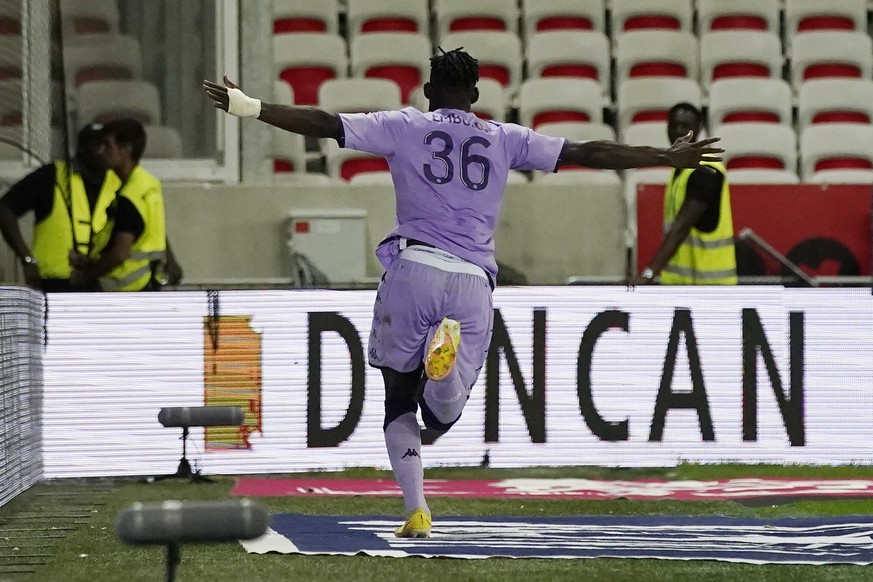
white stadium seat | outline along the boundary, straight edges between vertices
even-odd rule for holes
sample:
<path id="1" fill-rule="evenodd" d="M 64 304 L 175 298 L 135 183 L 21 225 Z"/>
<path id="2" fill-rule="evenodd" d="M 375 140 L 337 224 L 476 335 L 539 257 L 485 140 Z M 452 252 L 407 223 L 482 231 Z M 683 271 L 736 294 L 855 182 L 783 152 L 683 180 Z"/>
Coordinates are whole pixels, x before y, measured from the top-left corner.
<path id="1" fill-rule="evenodd" d="M 827 170 L 816 172 L 810 178 L 806 180 L 807 183 L 822 184 L 852 184 L 869 185 L 873 184 L 873 170 L 853 170 L 849 169 L 843 170 Z"/>
<path id="2" fill-rule="evenodd" d="M 709 33 L 702 35 L 700 42 L 701 76 L 702 85 L 707 88 L 714 82 L 722 79 L 733 78 L 781 78 L 784 61 L 780 37 L 768 32 L 729 30 Z"/>
<path id="3" fill-rule="evenodd" d="M 684 77 L 697 81 L 699 76 L 699 66 L 698 43 L 696 37 L 689 32 L 679 31 L 640 31 L 621 34 L 617 40 L 616 57 L 616 78 L 619 85 L 629 78 L 658 77 Z"/>
<path id="4" fill-rule="evenodd" d="M 586 79 L 558 78 L 548 78 L 546 79 L 531 79 L 522 84 L 519 96 L 519 114 L 521 124 L 535 129 L 541 123 L 565 121 L 602 122 L 601 88 L 596 82 Z"/>
<path id="5" fill-rule="evenodd" d="M 730 78 L 714 82 L 710 88 L 709 111 L 709 121 L 712 126 L 736 122 L 762 122 L 779 123 L 792 125 L 792 91 L 790 85 L 782 79 L 768 78 Z"/>
<path id="6" fill-rule="evenodd" d="M 275 103 L 285 105 L 292 105 L 295 103 L 294 98 L 293 89 L 291 85 L 283 81 L 274 78 L 273 85 L 273 98 Z"/>
<path id="7" fill-rule="evenodd" d="M 145 125 L 160 125 L 162 121 L 160 96 L 157 86 L 150 82 L 135 80 L 109 80 L 105 81 L 92 81 L 83 84 L 76 92 L 76 100 L 78 104 L 78 117 L 81 125 L 94 121 L 105 122 L 115 118 L 128 117 L 136 119 Z"/>
<path id="8" fill-rule="evenodd" d="M 66 82 L 73 87 L 78 87 L 89 81 L 105 80 L 138 79 L 142 78 L 142 60 L 139 42 L 131 36 L 111 35 L 90 35 L 88 41 L 69 45 L 64 50 L 64 63 Z"/>
<path id="9" fill-rule="evenodd" d="M 275 127 L 270 127 L 272 143 L 272 148 L 273 170 L 275 174 L 296 173 L 306 173 L 306 155 L 305 138 L 301 135 L 292 133 Z"/>
<path id="10" fill-rule="evenodd" d="M 808 125 L 822 123 L 857 123 L 868 124 L 873 123 L 873 81 L 866 79 L 815 79 L 801 84 L 798 93 L 798 125 L 801 133 Z"/>
<path id="11" fill-rule="evenodd" d="M 621 33 L 637 30 L 680 30 L 693 33 L 693 12 L 691 0 L 611 0 L 612 24 L 612 36 L 615 40 Z"/>
<path id="12" fill-rule="evenodd" d="M 328 139 L 324 145 L 327 170 L 328 175 L 332 178 L 343 180 L 347 182 L 357 175 L 363 173 L 388 171 L 387 161 L 384 157 L 340 147 L 334 139 Z"/>
<path id="13" fill-rule="evenodd" d="M 776 169 L 797 172 L 797 139 L 794 130 L 790 127 L 778 124 L 749 122 L 747 123 L 730 123 L 715 128 L 711 134 L 721 137 L 720 147 L 725 149 L 724 155 L 725 164 L 729 171 L 748 169 Z"/>
<path id="14" fill-rule="evenodd" d="M 409 103 L 411 92 L 425 82 L 428 78 L 430 68 L 431 46 L 427 36 L 421 34 L 384 32 L 386 33 L 359 35 L 351 40 L 351 76 L 387 79 L 396 83 L 400 89 L 402 102 Z"/>
<path id="15" fill-rule="evenodd" d="M 845 32 L 811 32 L 798 35 L 794 40 L 791 49 L 791 78 L 793 87 L 797 90 L 802 82 L 819 78 L 857 78 L 870 79 L 873 72 L 873 42 L 867 33 Z"/>
<path id="16" fill-rule="evenodd" d="M 405 32 L 424 34 L 429 33 L 429 11 L 428 0 L 380 0 L 376 2 L 369 0 L 348 0 L 348 26 L 351 37 L 362 33 Z"/>
<path id="17" fill-rule="evenodd" d="M 481 118 L 501 122 L 505 120 L 507 105 L 507 101 L 504 88 L 496 80 L 485 78 L 479 80 L 477 87 L 479 91 L 479 98 L 472 106 L 472 112 Z"/>
<path id="18" fill-rule="evenodd" d="M 811 125 L 802 131 L 801 138 L 801 155 L 802 177 L 807 180 L 819 172 L 859 171 L 873 171 L 873 125 L 831 123 Z"/>
<path id="19" fill-rule="evenodd" d="M 65 0 L 59 4 L 64 37 L 67 42 L 83 35 L 102 34 L 120 34 L 120 13 L 117 0 Z"/>
<path id="20" fill-rule="evenodd" d="M 530 78 L 543 77 L 566 77 L 589 78 L 601 84 L 604 94 L 608 96 L 611 86 L 611 62 L 609 41 L 603 33 L 591 31 L 560 31 L 538 33 L 529 38 L 527 52 L 528 74 Z"/>
<path id="21" fill-rule="evenodd" d="M 609 125 L 602 123 L 562 122 L 554 122 L 550 123 L 543 123 L 538 126 L 536 131 L 542 134 L 557 137 L 562 137 L 574 141 L 615 141 L 616 137 L 614 129 Z"/>
<path id="22" fill-rule="evenodd" d="M 337 0 L 271 0 L 272 8 L 273 30 L 274 34 L 299 33 L 323 33 L 336 34 L 338 30 L 338 16 L 339 8 Z"/>
<path id="23" fill-rule="evenodd" d="M 622 141 L 627 144 L 653 147 L 669 147 L 670 145 L 667 129 L 667 123 L 658 121 L 651 122 L 633 123 L 624 129 L 622 135 Z"/>
<path id="24" fill-rule="evenodd" d="M 434 11 L 436 15 L 437 31 L 438 38 L 442 39 L 447 33 L 474 31 L 503 31 L 517 34 L 519 14 L 518 0 L 434 0 Z M 442 47 L 449 51 L 450 47 Z"/>
<path id="25" fill-rule="evenodd" d="M 318 94 L 319 107 L 330 112 L 339 113 L 372 112 L 382 110 L 391 110 L 401 108 L 401 97 L 400 90 L 395 82 L 384 79 L 349 78 L 345 79 L 334 79 L 326 81 L 319 87 Z"/>
<path id="26" fill-rule="evenodd" d="M 621 84 L 618 89 L 617 101 L 618 109 L 619 133 L 631 123 L 635 123 L 647 121 L 666 121 L 669 109 L 674 105 L 681 102 L 687 102 L 698 107 L 702 105 L 701 87 L 694 81 L 690 79 L 672 78 L 667 79 L 651 78 L 630 79 Z"/>
<path id="27" fill-rule="evenodd" d="M 744 170 L 730 170 L 727 175 L 728 182 L 731 184 L 796 184 L 800 183 L 798 175 L 794 172 L 786 170 L 758 169 L 746 169 Z"/>
<path id="28" fill-rule="evenodd" d="M 785 0 L 785 13 L 786 35 L 789 40 L 789 44 L 793 44 L 793 38 L 799 34 L 815 31 L 834 30 L 862 32 L 866 34 L 867 30 L 867 0 Z"/>
<path id="29" fill-rule="evenodd" d="M 287 83 L 292 87 L 296 105 L 317 105 L 318 87 L 326 80 L 334 78 L 343 78 L 347 76 L 348 63 L 345 40 L 338 35 L 321 33 L 276 34 L 273 38 L 273 63 L 274 77 Z"/>
<path id="30" fill-rule="evenodd" d="M 522 8 L 525 36 L 529 41 L 535 33 L 569 30 L 589 30 L 605 33 L 605 5 L 604 0 L 523 0 Z"/>
<path id="31" fill-rule="evenodd" d="M 466 32 L 450 33 L 441 39 L 440 46 L 447 51 L 457 48 L 462 47 L 479 61 L 479 70 L 480 78 L 490 78 L 498 81 L 503 86 L 512 92 L 516 91 L 522 80 L 522 64 L 523 60 L 521 43 L 519 37 L 515 33 L 492 31 Z"/>
<path id="32" fill-rule="evenodd" d="M 178 130 L 172 127 L 164 126 L 153 126 L 147 125 L 145 128 L 147 139 L 146 148 L 144 154 L 144 158 L 163 159 L 178 159 L 183 157 L 183 146 L 181 136 Z"/>
<path id="33" fill-rule="evenodd" d="M 781 0 L 697 0 L 700 34 L 723 30 L 755 30 L 779 34 L 780 28 Z"/>

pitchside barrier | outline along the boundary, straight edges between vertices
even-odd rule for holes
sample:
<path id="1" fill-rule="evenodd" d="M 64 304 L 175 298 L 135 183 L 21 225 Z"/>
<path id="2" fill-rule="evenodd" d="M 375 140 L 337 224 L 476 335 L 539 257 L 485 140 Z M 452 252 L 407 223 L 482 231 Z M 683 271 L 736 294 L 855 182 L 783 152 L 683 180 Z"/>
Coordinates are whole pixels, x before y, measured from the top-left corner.
<path id="1" fill-rule="evenodd" d="M 45 303 L 43 294 L 28 289 L 0 288 L 0 400 L 0 501 L 1 506 L 40 480 L 42 475 L 41 401 L 42 397 L 42 360 L 45 332 L 44 307 Z"/>
<path id="2" fill-rule="evenodd" d="M 481 465 L 506 468 L 541 465 L 668 466 L 682 462 L 733 463 L 873 464 L 873 324 L 873 300 L 868 289 L 789 289 L 778 287 L 689 288 L 522 287 L 498 289 L 495 294 L 494 333 L 490 353 L 462 418 L 451 432 L 424 448 L 426 465 Z M 44 474 L 47 478 L 161 474 L 177 466 L 179 435 L 160 426 L 159 409 L 177 406 L 240 406 L 246 413 L 242 426 L 192 428 L 187 452 L 195 468 L 210 474 L 241 474 L 340 469 L 355 466 L 388 467 L 381 434 L 383 391 L 381 376 L 365 362 L 374 291 L 280 291 L 172 292 L 148 294 L 53 294 L 48 299 L 48 342 L 44 361 L 43 446 Z"/>

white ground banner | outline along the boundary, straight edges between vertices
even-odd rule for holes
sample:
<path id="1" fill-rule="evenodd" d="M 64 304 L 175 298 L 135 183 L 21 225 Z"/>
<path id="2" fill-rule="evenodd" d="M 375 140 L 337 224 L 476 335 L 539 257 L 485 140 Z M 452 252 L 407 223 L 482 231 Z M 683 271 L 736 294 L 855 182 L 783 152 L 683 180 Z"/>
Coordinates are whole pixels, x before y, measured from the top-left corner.
<path id="1" fill-rule="evenodd" d="M 423 450 L 427 465 L 480 465 L 512 467 L 542 465 L 670 466 L 679 462 L 798 463 L 824 464 L 873 463 L 873 300 L 868 289 L 785 289 L 777 287 L 681 288 L 533 287 L 498 289 L 495 294 L 495 326 L 490 353 L 461 421 L 447 434 Z M 50 295 L 48 313 L 48 342 L 45 360 L 44 443 L 46 477 L 173 473 L 181 453 L 180 430 L 163 428 L 156 419 L 161 406 L 240 405 L 246 412 L 246 425 L 227 429 L 192 429 L 187 456 L 206 473 L 264 473 L 365 466 L 388 467 L 381 434 L 383 389 L 380 373 L 365 363 L 374 291 L 233 291 L 202 293 Z"/>

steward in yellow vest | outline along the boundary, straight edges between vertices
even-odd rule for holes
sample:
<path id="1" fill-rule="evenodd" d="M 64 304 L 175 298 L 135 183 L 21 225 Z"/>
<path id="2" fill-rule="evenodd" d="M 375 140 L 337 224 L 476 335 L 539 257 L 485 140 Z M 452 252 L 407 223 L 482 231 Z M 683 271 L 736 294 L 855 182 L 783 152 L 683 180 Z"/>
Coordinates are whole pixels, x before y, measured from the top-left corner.
<path id="1" fill-rule="evenodd" d="M 107 221 L 107 210 L 114 201 L 121 182 L 114 173 L 105 169 L 97 153 L 99 147 L 101 126 L 92 124 L 82 129 L 78 135 L 76 154 L 71 163 L 59 161 L 41 167 L 13 185 L 0 201 L 0 231 L 21 262 L 27 284 L 44 291 L 60 291 L 83 290 L 72 285 L 70 281 L 72 270 L 70 259 L 71 252 L 89 253 L 93 245 L 93 234 L 104 228 Z M 27 212 L 34 212 L 33 240 L 30 248 L 24 239 L 18 221 Z"/>
<path id="2" fill-rule="evenodd" d="M 643 270 L 638 280 L 640 284 L 652 283 L 659 273 L 662 285 L 737 285 L 736 257 L 730 193 L 724 165 L 716 162 L 700 162 L 702 167 L 695 169 L 676 169 L 665 189 L 663 222 L 664 238 L 649 266 Z M 696 139 L 702 124 L 702 116 L 696 107 L 682 102 L 671 109 L 668 122 L 668 134 L 672 141 L 693 132 L 692 140 Z"/>
<path id="3" fill-rule="evenodd" d="M 139 165 L 145 147 L 146 139 L 144 128 L 137 120 L 122 119 L 109 122 L 103 128 L 102 141 L 99 152 L 105 165 L 114 171 L 122 183 L 114 204 L 109 208 L 107 224 L 94 236 L 94 243 L 89 255 L 77 255 L 73 281 L 98 282 L 103 291 L 137 291 L 157 289 L 166 270 L 167 246 L 164 206 L 160 181 Z"/>

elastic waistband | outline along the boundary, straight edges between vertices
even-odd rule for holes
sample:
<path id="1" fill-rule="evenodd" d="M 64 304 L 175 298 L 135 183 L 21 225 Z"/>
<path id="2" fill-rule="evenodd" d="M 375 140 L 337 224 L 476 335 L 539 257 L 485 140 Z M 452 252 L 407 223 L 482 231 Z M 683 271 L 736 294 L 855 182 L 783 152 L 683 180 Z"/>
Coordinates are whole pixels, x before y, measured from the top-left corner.
<path id="1" fill-rule="evenodd" d="M 469 274 L 479 276 L 487 280 L 488 278 L 484 270 L 480 267 L 462 259 L 451 253 L 436 248 L 416 245 L 411 245 L 400 251 L 399 258 L 434 267 L 444 271 L 458 273 Z"/>

